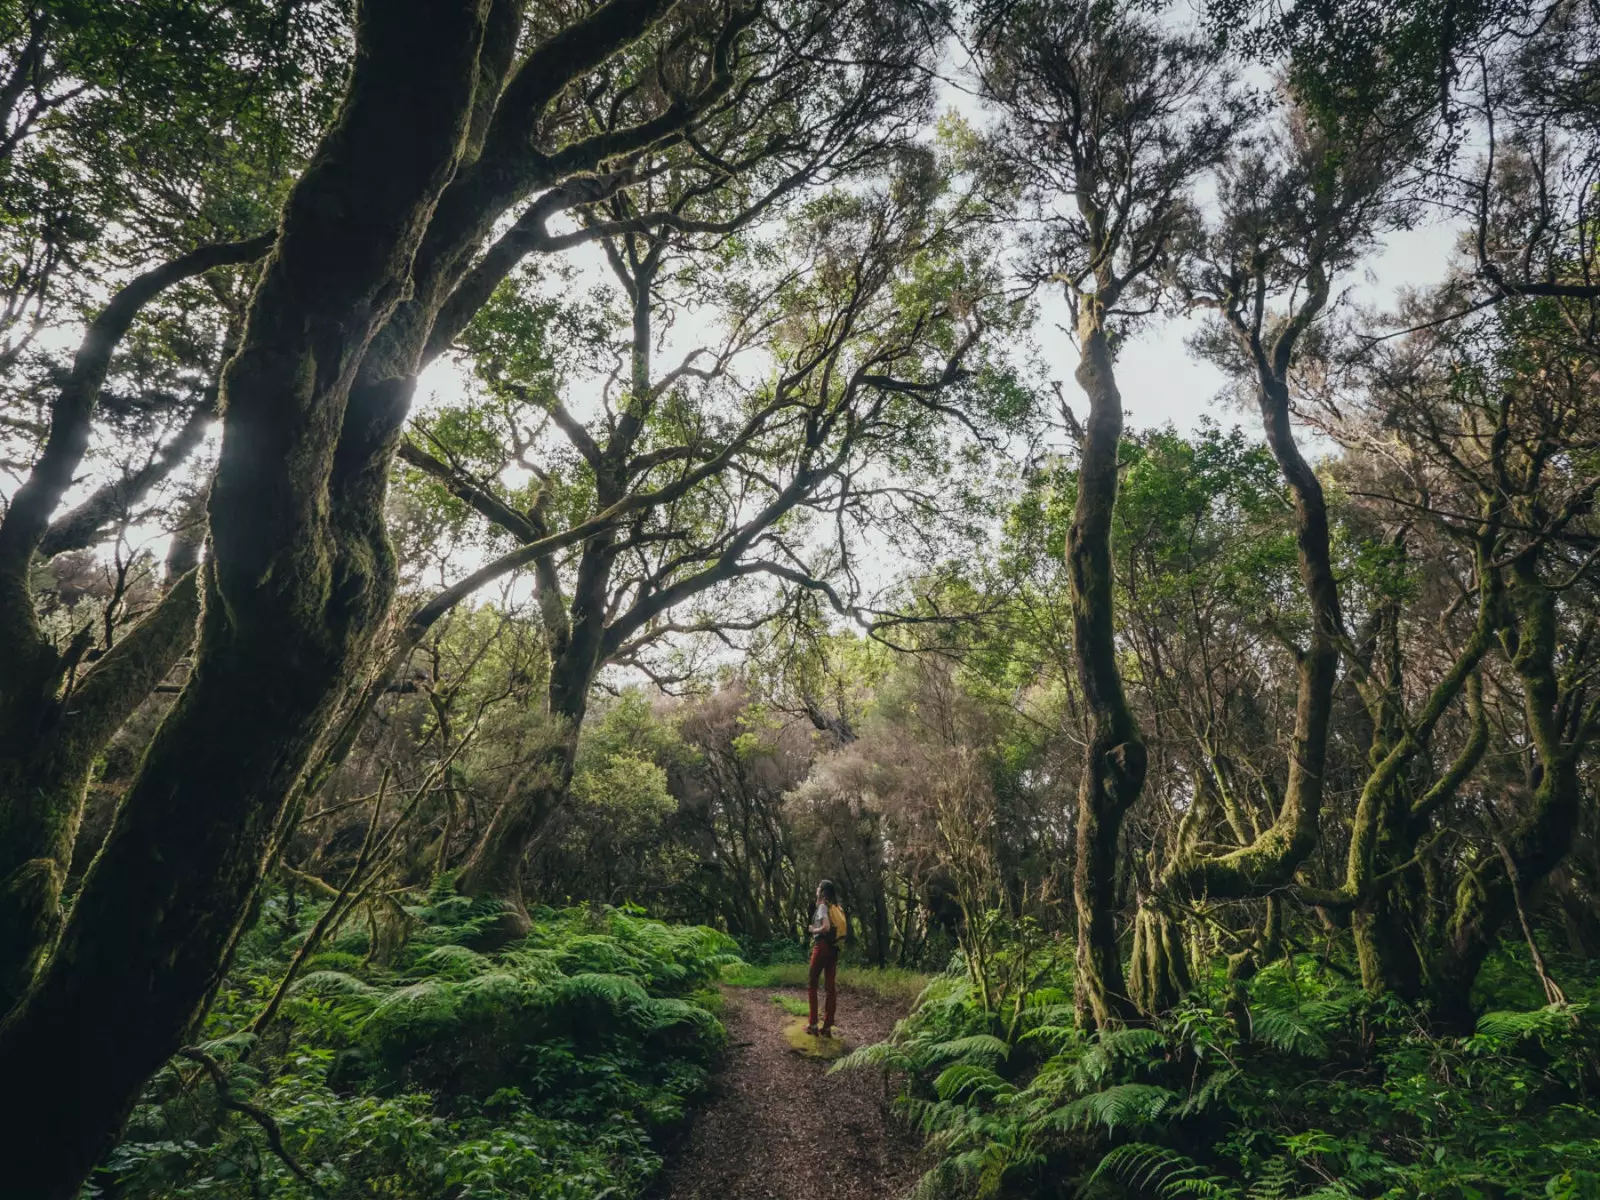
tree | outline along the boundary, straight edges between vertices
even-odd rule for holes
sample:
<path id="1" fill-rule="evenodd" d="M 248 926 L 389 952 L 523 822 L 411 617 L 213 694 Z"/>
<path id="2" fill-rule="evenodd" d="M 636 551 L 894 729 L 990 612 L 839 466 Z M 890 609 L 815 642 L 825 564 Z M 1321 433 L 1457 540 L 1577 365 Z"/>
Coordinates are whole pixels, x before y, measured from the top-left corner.
<path id="1" fill-rule="evenodd" d="M 645 650 L 664 636 L 756 627 L 763 615 L 725 616 L 730 599 L 759 576 L 824 595 L 846 608 L 827 576 L 852 553 L 845 523 L 869 526 L 902 491 L 896 476 L 875 477 L 917 462 L 936 478 L 947 414 L 985 423 L 987 398 L 967 360 L 986 318 L 992 285 L 963 244 L 967 219 L 960 202 L 941 212 L 943 182 L 919 152 L 887 186 L 863 195 L 827 197 L 793 222 L 773 249 L 779 272 L 709 272 L 689 260 L 676 279 L 667 269 L 677 244 L 671 234 L 622 236 L 606 248 L 628 309 L 617 399 L 590 421 L 580 421 L 554 391 L 547 364 L 516 353 L 535 314 L 514 292 L 485 311 L 481 327 L 466 338 L 492 393 L 509 399 L 511 428 L 547 421 L 568 445 L 538 457 L 561 468 L 539 467 L 538 494 L 528 512 L 477 484 L 466 461 L 457 467 L 415 445 L 404 456 L 527 544 L 499 563 L 532 563 L 552 653 L 549 714 L 567 732 L 499 814 L 459 880 L 464 892 L 520 903 L 520 870 L 532 841 L 564 798 L 589 694 L 602 666 L 620 662 L 649 669 Z M 723 344 L 692 349 L 676 367 L 655 368 L 652 329 L 671 320 L 689 298 L 710 309 L 718 292 L 732 297 Z M 573 560 L 563 562 L 540 546 L 578 538 L 556 531 L 591 526 L 615 512 L 618 535 L 588 536 Z M 775 367 L 740 379 L 740 363 L 758 348 L 776 357 Z M 838 534 L 818 546 L 812 532 L 821 513 L 833 517 Z M 538 442 L 508 437 L 531 462 Z M 479 470 L 492 479 L 503 463 L 490 461 Z M 690 605 L 703 606 L 689 620 L 677 615 Z M 451 453 L 446 437 L 433 435 L 441 453 Z"/>
<path id="2" fill-rule="evenodd" d="M 1162 295 L 1161 275 L 1182 255 L 1196 221 L 1190 193 L 1200 175 L 1218 162 L 1240 118 L 1215 54 L 1200 41 L 1164 30 L 1136 14 L 1118 14 L 1099 4 L 1001 6 L 998 20 L 979 27 L 985 92 L 1005 115 L 995 152 L 1002 170 L 1034 204 L 1041 230 L 1027 275 L 1038 284 L 1060 283 L 1071 307 L 1080 357 L 1076 380 L 1090 402 L 1080 441 L 1076 510 L 1066 552 L 1071 572 L 1074 656 L 1089 723 L 1079 801 L 1074 893 L 1079 922 L 1077 988 L 1080 1019 L 1089 1026 L 1116 1025 L 1135 1011 L 1126 995 L 1115 927 L 1117 857 L 1123 819 L 1143 791 L 1147 752 L 1118 669 L 1111 538 L 1123 422 L 1115 371 L 1116 343 L 1138 318 L 1154 310 Z"/>
<path id="3" fill-rule="evenodd" d="M 1442 656 L 1448 665 L 1426 693 L 1413 681 L 1432 649 L 1401 638 L 1397 603 L 1382 612 L 1384 673 L 1374 680 L 1373 768 L 1355 814 L 1345 880 L 1337 893 L 1313 898 L 1354 906 L 1363 978 L 1369 988 L 1429 999 L 1443 1024 L 1470 1024 L 1470 993 L 1479 969 L 1501 931 L 1569 851 L 1580 812 L 1580 766 L 1592 745 L 1594 707 L 1581 682 L 1591 653 L 1590 497 L 1600 482 L 1589 463 L 1591 350 L 1573 339 L 1556 298 L 1509 301 L 1488 316 L 1423 330 L 1401 347 L 1380 349 L 1366 402 L 1340 425 L 1359 456 L 1346 468 L 1364 503 L 1386 509 L 1389 522 L 1404 521 L 1420 551 L 1428 534 L 1444 542 L 1428 558 L 1447 565 L 1442 581 L 1458 630 Z M 1441 705 L 1460 697 L 1471 719 L 1452 759 L 1437 768 L 1427 761 L 1427 739 Z M 1412 467 L 1408 481 L 1371 456 L 1373 421 L 1388 423 Z M 1441 841 L 1470 816 L 1473 825 L 1453 844 Z M 1438 307 L 1455 303 L 1448 294 L 1432 298 Z M 1408 710 L 1406 692 L 1424 697 Z"/>
<path id="4" fill-rule="evenodd" d="M 817 76 L 853 69 L 819 53 L 839 19 L 879 9 L 823 3 L 775 18 L 756 8 L 675 6 L 662 0 L 614 0 L 576 18 L 506 0 L 366 6 L 356 12 L 355 53 L 344 102 L 293 188 L 222 386 L 223 445 L 209 500 L 210 552 L 202 569 L 200 630 L 191 677 L 152 743 L 48 960 L 0 1029 L 0 1061 L 8 1075 L 46 1081 L 25 1103 L 11 1096 L 1 1122 L 14 1183 L 40 1196 L 70 1195 L 116 1131 L 145 1077 L 183 1041 L 235 945 L 266 863 L 275 856 L 332 711 L 354 679 L 388 611 L 396 569 L 382 520 L 388 472 L 421 364 L 451 341 L 528 245 L 524 235 L 484 248 L 502 214 L 528 202 L 532 222 L 629 185 L 643 156 L 673 148 L 719 177 L 738 171 L 699 135 L 742 123 L 774 98 L 829 99 Z M 555 534 L 535 552 L 550 552 L 619 524 L 625 510 Z"/>
<path id="5" fill-rule="evenodd" d="M 206 246 L 143 274 L 121 290 L 93 322 L 52 408 L 49 442 L 0 521 L 0 648 L 10 665 L 0 692 L 0 785 L 7 799 L 0 813 L 5 848 L 0 859 L 0 1008 L 20 998 L 52 937 L 91 768 L 98 753 L 191 645 L 199 607 L 194 571 L 187 565 L 176 571 L 159 606 L 85 668 L 93 627 L 85 624 L 67 646 L 57 647 L 41 626 L 32 591 L 33 557 L 47 546 L 58 553 L 89 543 L 112 503 L 97 494 L 52 523 L 51 518 L 71 484 L 89 443 L 91 421 L 115 348 L 142 307 L 155 293 L 187 276 L 260 257 L 271 244 L 265 237 L 246 242 Z"/>
<path id="6" fill-rule="evenodd" d="M 128 525 L 152 519 L 146 505 L 153 491 L 195 454 L 215 416 L 218 375 L 236 339 L 251 266 L 270 250 L 274 235 L 264 232 L 327 107 L 333 48 L 322 42 L 332 17 L 321 5 L 286 13 L 271 5 L 239 4 L 228 21 L 204 22 L 185 4 L 17 6 L 0 17 L 8 67 L 0 91 L 0 205 L 6 212 L 0 254 L 7 262 L 0 325 L 7 411 L 0 423 L 0 444 L 19 479 L 0 521 L 0 730 L 0 1011 L 20 997 L 51 940 L 90 772 L 100 751 L 191 645 L 199 602 L 191 569 L 202 537 L 191 510 L 204 500 L 201 483 L 156 518 L 177 530 L 162 603 L 132 610 L 115 597 L 100 622 L 60 631 L 41 623 L 35 560 L 118 543 Z M 32 341 L 42 327 L 68 322 L 76 311 L 86 327 L 71 363 L 61 364 Z"/>
<path id="7" fill-rule="evenodd" d="M 145 1077 L 180 1044 L 233 945 L 289 792 L 333 696 L 361 653 L 384 604 L 382 529 L 374 524 L 383 475 L 368 458 L 338 452 L 350 384 L 363 350 L 400 295 L 428 215 L 450 177 L 466 133 L 485 21 L 482 4 L 363 7 L 357 29 L 358 54 L 345 104 L 286 205 L 281 232 L 255 292 L 246 334 L 224 380 L 224 447 L 210 503 L 212 551 L 205 568 L 203 614 L 195 674 L 153 743 L 46 967 L 0 1029 L 0 1056 L 8 1076 L 42 1081 L 25 1104 L 8 1098 L 4 1123 L 14 1185 L 38 1196 L 70 1196 L 114 1136 Z M 182 873 L 158 864 L 183 860 Z M 240 703 L 257 715 L 246 725 Z"/>

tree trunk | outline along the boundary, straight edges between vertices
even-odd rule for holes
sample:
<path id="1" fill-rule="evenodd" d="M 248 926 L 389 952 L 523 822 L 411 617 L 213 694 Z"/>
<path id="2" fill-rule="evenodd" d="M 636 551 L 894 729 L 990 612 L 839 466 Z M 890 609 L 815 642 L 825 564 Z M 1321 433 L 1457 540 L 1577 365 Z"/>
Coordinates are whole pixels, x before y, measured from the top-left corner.
<path id="1" fill-rule="evenodd" d="M 885 883 L 882 870 L 874 874 L 872 888 L 873 914 L 874 918 L 873 959 L 875 965 L 882 967 L 887 964 L 889 954 L 891 928 Z"/>
<path id="2" fill-rule="evenodd" d="M 1363 986 L 1370 995 L 1391 994 L 1409 1002 L 1422 999 L 1422 965 L 1416 946 L 1419 889 L 1414 868 L 1383 886 L 1372 900 L 1357 908 L 1352 915 L 1352 930 Z"/>
<path id="3" fill-rule="evenodd" d="M 38 1200 L 70 1198 L 116 1136 L 147 1078 L 188 1038 L 230 960 L 284 819 L 286 802 L 390 603 L 395 567 L 382 528 L 383 487 L 398 421 L 385 436 L 364 412 L 347 428 L 349 389 L 364 350 L 406 289 L 412 258 L 435 203 L 455 167 L 470 109 L 484 24 L 484 0 L 388 0 L 358 6 L 354 68 L 345 103 L 286 203 L 280 237 L 254 294 L 240 351 L 225 373 L 223 445 L 209 506 L 213 551 L 204 568 L 201 634 L 192 678 L 157 733 L 45 969 L 0 1029 L 0 1078 L 29 1081 L 0 1095 L 0 1147 L 10 1191 Z"/>
<path id="4" fill-rule="evenodd" d="M 199 607 L 195 573 L 191 571 L 172 584 L 159 606 L 99 660 L 77 688 L 58 701 L 42 699 L 31 723 L 14 711 L 0 736 L 0 823 L 0 1015 L 9 1011 L 24 994 L 58 929 L 62 897 L 90 776 L 98 753 L 192 644 Z"/>
<path id="5" fill-rule="evenodd" d="M 506 905 L 502 933 L 506 939 L 526 934 L 530 924 L 522 892 L 522 875 L 525 861 L 536 839 L 565 796 L 572 776 L 578 740 L 577 725 L 567 723 L 554 743 L 538 754 L 513 783 L 457 878 L 457 888 L 464 896 L 496 900 Z"/>
<path id="6" fill-rule="evenodd" d="M 506 907 L 500 935 L 508 939 L 526 934 L 530 924 L 521 887 L 522 867 L 537 837 L 566 796 L 572 777 L 581 727 L 595 670 L 592 658 L 570 643 L 566 652 L 553 662 L 547 694 L 548 715 L 556 725 L 549 744 L 527 765 L 510 788 L 457 878 L 457 889 L 468 897 L 501 901 Z"/>
<path id="7" fill-rule="evenodd" d="M 1499 854 L 1467 865 L 1459 882 L 1445 932 L 1445 945 L 1430 965 L 1428 991 L 1438 1024 L 1453 1031 L 1468 1032 L 1474 1023 L 1470 995 L 1481 966 L 1517 907 L 1516 888 L 1535 889 L 1562 861 L 1571 849 L 1581 810 L 1583 786 L 1578 764 L 1586 745 L 1586 729 L 1571 741 L 1565 739 L 1561 689 L 1556 663 L 1558 632 L 1555 592 L 1540 582 L 1536 547 L 1526 551 L 1512 566 L 1514 581 L 1508 597 L 1517 619 L 1512 667 L 1522 681 L 1524 715 L 1537 758 L 1538 777 L 1526 809 L 1505 836 Z M 1515 882 L 1507 867 L 1517 872 Z"/>
<path id="8" fill-rule="evenodd" d="M 1089 735 L 1078 799 L 1074 896 L 1077 911 L 1076 998 L 1080 1022 L 1089 1028 L 1116 1025 L 1137 1015 L 1125 989 L 1115 930 L 1118 845 L 1123 818 L 1142 791 L 1146 770 L 1146 750 L 1123 688 L 1116 655 L 1111 538 L 1123 417 L 1108 341 L 1098 322 L 1097 299 L 1085 297 L 1080 322 L 1081 361 L 1075 377 L 1091 403 L 1080 458 L 1077 502 L 1067 550 L 1073 617 L 1074 658 L 1089 717 Z"/>
<path id="9" fill-rule="evenodd" d="M 273 234 L 243 242 L 205 245 L 144 272 L 119 289 L 89 325 L 51 408 L 50 432 L 41 455 L 0 520 L 0 720 L 0 1016 L 5 1015 L 28 985 L 58 925 L 60 901 L 89 776 L 96 756 L 192 642 L 197 612 L 196 589 L 187 567 L 175 572 L 164 602 L 78 678 L 77 671 L 88 648 L 87 629 L 64 650 L 56 650 L 40 628 L 31 590 L 35 557 L 93 544 L 111 509 L 127 497 L 124 489 L 108 487 L 53 523 L 52 516 L 72 482 L 90 442 L 92 421 L 115 351 L 144 307 L 172 285 L 217 267 L 251 262 L 268 252 Z M 197 442 L 203 423 L 191 420 L 185 435 Z"/>
<path id="10" fill-rule="evenodd" d="M 1153 906 L 1147 904 L 1140 907 L 1136 920 L 1128 983 L 1130 997 L 1141 1012 L 1154 1016 L 1170 1010 L 1191 988 L 1192 982 L 1189 972 L 1183 931 L 1177 923 Z"/>

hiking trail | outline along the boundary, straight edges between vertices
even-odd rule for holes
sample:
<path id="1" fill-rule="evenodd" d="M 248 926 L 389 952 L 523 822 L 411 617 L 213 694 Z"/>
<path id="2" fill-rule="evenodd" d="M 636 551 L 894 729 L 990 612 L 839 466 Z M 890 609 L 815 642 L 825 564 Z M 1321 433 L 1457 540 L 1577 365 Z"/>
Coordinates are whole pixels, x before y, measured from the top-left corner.
<path id="1" fill-rule="evenodd" d="M 806 999 L 803 988 L 725 988 L 723 1020 L 729 1035 L 728 1051 L 714 1078 L 710 1101 L 698 1109 L 688 1135 L 670 1156 L 664 1182 L 657 1194 L 665 1200 L 900 1200 L 919 1177 L 917 1141 L 889 1122 L 889 1093 L 882 1072 L 871 1070 L 827 1074 L 829 1063 L 800 1055 L 790 1048 L 782 1032 L 794 1019 L 770 999 L 777 994 Z M 905 1009 L 840 982 L 837 1029 L 853 1049 L 887 1038 Z"/>

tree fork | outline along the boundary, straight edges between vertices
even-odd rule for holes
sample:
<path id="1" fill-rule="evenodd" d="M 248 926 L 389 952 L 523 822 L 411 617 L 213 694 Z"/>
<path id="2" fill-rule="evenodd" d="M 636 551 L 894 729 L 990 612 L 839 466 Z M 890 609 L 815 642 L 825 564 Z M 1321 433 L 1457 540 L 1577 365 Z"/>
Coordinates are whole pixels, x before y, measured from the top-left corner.
<path id="1" fill-rule="evenodd" d="M 365 348 L 407 289 L 413 256 L 464 144 L 485 26 L 486 0 L 389 0 L 357 6 L 355 60 L 345 102 L 286 203 L 279 238 L 253 296 L 240 349 L 224 376 L 224 443 L 210 500 L 212 552 L 204 568 L 201 632 L 191 680 L 155 736 L 47 966 L 0 1028 L 0 1075 L 32 1083 L 0 1100 L 0 1146 L 12 1190 L 38 1200 L 68 1200 L 113 1141 L 146 1080 L 185 1040 L 229 961 L 257 889 L 274 830 L 336 699 L 365 652 L 393 591 L 392 562 L 380 529 L 382 464 L 361 460 L 369 429 L 342 432 L 350 384 Z"/>

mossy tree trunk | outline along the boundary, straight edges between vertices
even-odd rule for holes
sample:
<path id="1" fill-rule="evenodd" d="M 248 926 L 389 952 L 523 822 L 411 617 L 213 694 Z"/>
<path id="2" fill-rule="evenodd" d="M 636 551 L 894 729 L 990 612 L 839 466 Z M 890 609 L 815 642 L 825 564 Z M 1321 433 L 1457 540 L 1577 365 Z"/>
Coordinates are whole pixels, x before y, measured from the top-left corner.
<path id="1" fill-rule="evenodd" d="M 187 567 L 169 580 L 163 602 L 87 667 L 88 631 L 60 650 L 47 639 L 35 611 L 30 578 L 37 558 L 90 544 L 105 519 L 106 499 L 99 493 L 60 518 L 52 519 L 88 449 L 94 415 L 115 351 L 143 308 L 172 285 L 217 267 L 247 263 L 266 253 L 274 240 L 267 236 L 244 242 L 206 245 L 143 273 L 121 288 L 92 320 L 52 406 L 50 433 L 41 455 L 0 520 L 0 754 L 0 1016 L 10 1009 L 28 985 L 58 926 L 60 901 L 89 778 L 98 753 L 192 644 L 198 608 L 196 581 Z"/>
<path id="2" fill-rule="evenodd" d="M 172 582 L 159 606 L 99 660 L 77 685 L 60 697 L 36 694 L 33 706 L 17 705 L 0 736 L 0 902 L 0 1013 L 8 1012 L 27 989 L 59 926 L 61 901 L 89 781 L 98 753 L 192 644 L 199 607 L 195 570 Z"/>
<path id="3" fill-rule="evenodd" d="M 1146 749 L 1124 688 L 1117 659 L 1111 538 L 1123 420 L 1121 396 L 1116 387 L 1111 350 L 1103 324 L 1105 296 L 1080 298 L 1079 327 L 1081 358 L 1076 379 L 1091 403 L 1080 453 L 1077 502 L 1067 544 L 1075 665 L 1088 716 L 1089 734 L 1079 789 L 1073 886 L 1077 915 L 1076 994 L 1080 1023 L 1095 1028 L 1117 1025 L 1137 1015 L 1125 986 L 1116 933 L 1118 844 L 1124 817 L 1142 792 L 1147 766 Z"/>
<path id="4" fill-rule="evenodd" d="M 597 667 L 569 654 L 554 663 L 548 693 L 548 714 L 554 724 L 550 742 L 538 751 L 513 782 L 456 879 L 458 889 L 467 896 L 501 901 L 506 906 L 502 932 L 507 938 L 526 934 L 529 924 L 522 889 L 522 867 L 536 839 L 565 798 L 571 783 L 581 727 Z"/>
<path id="5" fill-rule="evenodd" d="M 1511 666 L 1522 683 L 1524 720 L 1534 756 L 1532 795 L 1504 835 L 1499 852 L 1468 863 L 1457 885 L 1442 947 L 1430 963 L 1426 990 L 1441 1028 L 1464 1033 L 1473 1027 L 1471 991 L 1484 961 L 1518 908 L 1517 888 L 1530 889 L 1541 883 L 1568 855 L 1578 826 L 1583 794 L 1580 763 L 1594 732 L 1597 713 L 1592 704 L 1579 719 L 1572 720 L 1557 665 L 1557 590 L 1540 578 L 1537 543 L 1513 560 L 1507 593 Z"/>
<path id="6" fill-rule="evenodd" d="M 10 1190 L 42 1200 L 70 1197 L 112 1142 L 146 1079 L 187 1037 L 228 963 L 284 816 L 285 803 L 388 606 L 395 573 L 380 521 L 387 450 L 396 434 L 346 404 L 363 353 L 408 287 L 411 263 L 437 199 L 454 171 L 467 127 L 485 22 L 486 0 L 390 0 L 358 8 L 355 63 L 345 103 L 286 204 L 277 243 L 254 294 L 238 353 L 224 373 L 224 440 L 209 505 L 212 549 L 202 571 L 203 610 L 193 676 L 158 731 L 45 968 L 0 1028 L 0 1077 L 31 1082 L 0 1097 L 0 1145 Z"/>

